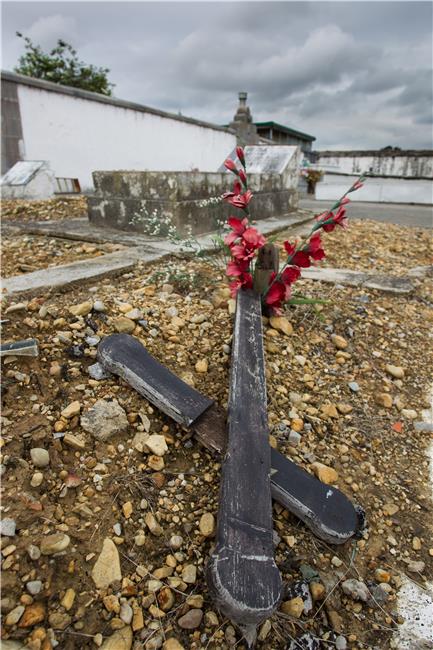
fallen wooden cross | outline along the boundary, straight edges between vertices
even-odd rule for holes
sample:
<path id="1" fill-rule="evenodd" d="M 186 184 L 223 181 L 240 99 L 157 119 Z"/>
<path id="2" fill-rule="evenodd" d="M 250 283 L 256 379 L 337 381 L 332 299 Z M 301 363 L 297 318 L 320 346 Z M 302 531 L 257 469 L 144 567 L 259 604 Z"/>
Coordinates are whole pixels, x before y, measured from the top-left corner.
<path id="1" fill-rule="evenodd" d="M 250 290 L 238 292 L 234 330 L 228 414 L 228 445 L 222 467 L 216 546 L 210 557 L 207 569 L 208 585 L 216 603 L 221 611 L 240 627 L 248 643 L 254 643 L 258 624 L 273 614 L 281 598 L 282 586 L 281 576 L 274 560 L 273 529 L 270 481 L 271 463 L 270 455 L 262 329 L 261 295 Z"/>
<path id="2" fill-rule="evenodd" d="M 194 432 L 196 438 L 208 449 L 221 453 L 225 452 L 227 439 L 226 424 L 226 412 L 213 401 L 187 384 L 149 354 L 137 338 L 126 334 L 114 334 L 106 337 L 100 342 L 98 349 L 98 360 L 106 370 L 122 378 L 151 403 L 182 426 Z M 323 483 L 271 447 L 271 492 L 274 499 L 304 522 L 317 537 L 331 544 L 343 544 L 358 533 L 360 524 L 356 509 L 347 497 L 339 490 Z"/>

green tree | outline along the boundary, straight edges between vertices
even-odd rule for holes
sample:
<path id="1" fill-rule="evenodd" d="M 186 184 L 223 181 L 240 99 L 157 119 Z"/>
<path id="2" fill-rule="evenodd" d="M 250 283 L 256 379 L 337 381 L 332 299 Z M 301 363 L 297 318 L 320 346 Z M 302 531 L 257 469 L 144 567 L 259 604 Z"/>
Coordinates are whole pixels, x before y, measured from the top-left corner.
<path id="1" fill-rule="evenodd" d="M 88 65 L 78 59 L 76 50 L 71 45 L 60 39 L 57 41 L 57 45 L 48 53 L 44 52 L 39 45 L 34 45 L 30 38 L 24 36 L 17 31 L 17 36 L 24 39 L 26 52 L 19 58 L 19 65 L 15 68 L 15 72 L 35 78 L 99 93 L 108 96 L 112 94 L 113 85 L 107 79 L 108 68 L 99 68 L 92 65 Z"/>

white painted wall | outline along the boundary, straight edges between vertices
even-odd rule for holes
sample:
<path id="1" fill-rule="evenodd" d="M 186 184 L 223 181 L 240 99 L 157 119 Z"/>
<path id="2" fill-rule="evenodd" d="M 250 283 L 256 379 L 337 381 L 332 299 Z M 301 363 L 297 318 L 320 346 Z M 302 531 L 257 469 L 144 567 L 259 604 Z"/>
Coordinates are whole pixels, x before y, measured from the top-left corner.
<path id="1" fill-rule="evenodd" d="M 339 155 L 338 153 L 325 155 L 318 152 L 319 156 L 317 162 L 317 166 L 327 171 L 332 171 L 349 174 L 359 174 L 370 171 L 376 174 L 388 176 L 415 177 L 422 177 L 433 178 L 433 156 L 421 155 L 409 155 L 402 152 L 402 156 L 372 155 Z"/>
<path id="2" fill-rule="evenodd" d="M 82 189 L 93 189 L 91 173 L 96 170 L 190 171 L 195 168 L 201 171 L 216 171 L 222 162 L 236 145 L 236 137 L 229 133 L 219 130 L 149 113 L 49 91 L 39 88 L 18 84 L 18 94 L 22 123 L 25 160 L 47 160 L 56 176 L 78 178 Z"/>
<path id="3" fill-rule="evenodd" d="M 350 199 L 354 201 L 402 203 L 433 204 L 433 180 L 400 179 L 377 177 L 368 177 L 363 187 L 359 190 L 350 194 Z M 354 176 L 331 173 L 325 173 L 324 177 L 316 186 L 315 199 L 334 201 L 341 197 L 353 183 L 357 180 L 358 176 Z"/>

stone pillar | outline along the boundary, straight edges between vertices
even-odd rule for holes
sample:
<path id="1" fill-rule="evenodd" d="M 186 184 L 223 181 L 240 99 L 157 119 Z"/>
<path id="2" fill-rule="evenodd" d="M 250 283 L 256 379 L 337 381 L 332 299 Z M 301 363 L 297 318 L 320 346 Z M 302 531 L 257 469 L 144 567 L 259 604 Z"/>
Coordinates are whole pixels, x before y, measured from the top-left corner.
<path id="1" fill-rule="evenodd" d="M 236 132 L 238 145 L 244 146 L 247 145 L 255 145 L 259 143 L 259 137 L 257 133 L 257 127 L 253 123 L 250 109 L 246 104 L 247 96 L 247 92 L 239 92 L 239 106 L 233 120 L 228 126 Z"/>

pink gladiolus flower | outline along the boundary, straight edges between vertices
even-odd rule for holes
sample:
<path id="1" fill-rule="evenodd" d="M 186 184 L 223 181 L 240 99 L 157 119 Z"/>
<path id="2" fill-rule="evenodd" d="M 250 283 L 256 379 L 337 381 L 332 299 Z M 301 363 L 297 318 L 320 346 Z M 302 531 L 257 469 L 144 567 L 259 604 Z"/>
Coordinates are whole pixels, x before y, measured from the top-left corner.
<path id="1" fill-rule="evenodd" d="M 239 160 L 244 167 L 245 167 L 245 160 L 244 151 L 242 147 L 238 146 L 237 148 L 236 146 L 236 154 Z"/>
<path id="2" fill-rule="evenodd" d="M 300 269 L 295 266 L 289 266 L 284 269 L 281 275 L 281 280 L 285 285 L 289 285 L 293 283 L 300 277 L 301 273 Z"/>
<path id="3" fill-rule="evenodd" d="M 230 286 L 231 296 L 234 298 L 237 292 L 240 288 L 251 289 L 253 286 L 253 279 L 250 273 L 245 273 L 229 285 Z"/>
<path id="4" fill-rule="evenodd" d="M 231 252 L 233 257 L 238 260 L 247 261 L 251 260 L 254 256 L 255 252 L 255 249 L 250 249 L 242 244 L 238 244 L 231 247 Z"/>
<path id="5" fill-rule="evenodd" d="M 240 194 L 242 191 L 242 186 L 241 182 L 237 179 L 234 181 L 233 188 L 233 194 L 236 195 Z"/>
<path id="6" fill-rule="evenodd" d="M 225 160 L 224 165 L 228 170 L 238 175 L 238 170 L 234 162 L 234 161 L 229 158 Z"/>
<path id="7" fill-rule="evenodd" d="M 231 260 L 228 264 L 226 270 L 226 275 L 230 277 L 239 277 L 243 275 L 247 271 L 248 267 L 248 262 L 243 261 L 239 260 Z"/>
<path id="8" fill-rule="evenodd" d="M 247 183 L 247 177 L 244 171 L 243 170 L 239 170 L 239 177 L 243 184 L 246 185 Z"/>
<path id="9" fill-rule="evenodd" d="M 351 200 L 347 197 L 343 197 L 343 198 L 340 202 L 340 206 L 343 206 L 351 202 Z"/>
<path id="10" fill-rule="evenodd" d="M 223 195 L 223 199 L 227 202 L 235 207 L 245 210 L 248 204 L 251 200 L 253 195 L 249 189 L 244 194 L 240 194 L 236 195 L 232 192 L 228 192 Z"/>
<path id="11" fill-rule="evenodd" d="M 248 226 L 248 219 L 246 218 L 242 219 L 242 220 L 237 218 L 233 216 L 230 216 L 227 221 L 228 225 L 232 228 L 234 232 L 236 232 L 238 236 L 241 236 L 245 231 Z"/>
<path id="12" fill-rule="evenodd" d="M 304 250 L 311 258 L 317 261 L 322 259 L 325 257 L 325 253 L 322 247 L 321 238 L 320 233 L 316 232 L 312 236 L 307 246 Z"/>
<path id="13" fill-rule="evenodd" d="M 248 248 L 252 248 L 257 249 L 262 247 L 266 242 L 265 237 L 260 233 L 255 228 L 249 227 L 244 232 L 242 236 L 243 241 L 247 244 Z"/>
<path id="14" fill-rule="evenodd" d="M 287 241 L 284 242 L 284 247 L 287 253 L 290 258 L 290 264 L 294 266 L 304 267 L 305 268 L 311 265 L 310 261 L 309 256 L 306 252 L 302 250 L 296 251 L 295 246 L 291 244 Z"/>
<path id="15" fill-rule="evenodd" d="M 355 191 L 363 187 L 363 183 L 360 181 L 356 181 L 350 189 L 349 192 Z"/>

